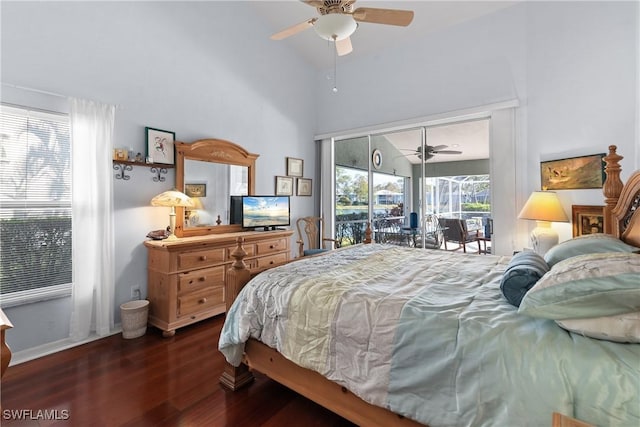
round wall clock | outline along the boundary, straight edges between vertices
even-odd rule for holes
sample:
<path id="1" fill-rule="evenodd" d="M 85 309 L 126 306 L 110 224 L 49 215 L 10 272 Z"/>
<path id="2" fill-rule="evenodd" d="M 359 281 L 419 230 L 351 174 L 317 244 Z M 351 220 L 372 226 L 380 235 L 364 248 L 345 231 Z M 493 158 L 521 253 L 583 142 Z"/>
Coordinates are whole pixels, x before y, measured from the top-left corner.
<path id="1" fill-rule="evenodd" d="M 380 169 L 382 162 L 382 154 L 380 150 L 378 149 L 374 149 L 372 153 L 372 163 L 375 169 Z"/>

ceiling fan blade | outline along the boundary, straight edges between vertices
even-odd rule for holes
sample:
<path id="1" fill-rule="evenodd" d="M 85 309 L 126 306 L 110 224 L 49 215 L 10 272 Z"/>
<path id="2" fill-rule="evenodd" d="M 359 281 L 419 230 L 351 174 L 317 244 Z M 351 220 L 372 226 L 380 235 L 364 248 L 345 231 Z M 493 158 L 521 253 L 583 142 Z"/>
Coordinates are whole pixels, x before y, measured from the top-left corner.
<path id="1" fill-rule="evenodd" d="M 338 56 L 343 56 L 348 54 L 352 52 L 353 49 L 350 37 L 347 37 L 341 40 L 336 40 L 335 43 L 336 49 Z"/>
<path id="2" fill-rule="evenodd" d="M 461 151 L 449 150 L 442 150 L 438 151 L 431 151 L 431 153 L 438 154 L 462 154 L 462 152 Z"/>
<path id="3" fill-rule="evenodd" d="M 446 148 L 449 146 L 447 145 L 437 145 L 439 146 L 434 146 L 430 147 L 430 150 L 435 151 L 441 150 Z"/>
<path id="4" fill-rule="evenodd" d="M 365 7 L 356 9 L 353 13 L 353 17 L 356 21 L 400 26 L 407 26 L 412 22 L 414 15 L 413 11 L 393 9 L 369 8 Z"/>
<path id="5" fill-rule="evenodd" d="M 308 28 L 312 27 L 315 22 L 318 18 L 312 18 L 298 24 L 292 26 L 272 35 L 270 38 L 273 40 L 281 40 L 288 37 L 298 33 Z"/>
<path id="6" fill-rule="evenodd" d="M 310 6 L 317 8 L 322 7 L 324 6 L 324 2 L 319 0 L 302 0 L 302 2 Z"/>

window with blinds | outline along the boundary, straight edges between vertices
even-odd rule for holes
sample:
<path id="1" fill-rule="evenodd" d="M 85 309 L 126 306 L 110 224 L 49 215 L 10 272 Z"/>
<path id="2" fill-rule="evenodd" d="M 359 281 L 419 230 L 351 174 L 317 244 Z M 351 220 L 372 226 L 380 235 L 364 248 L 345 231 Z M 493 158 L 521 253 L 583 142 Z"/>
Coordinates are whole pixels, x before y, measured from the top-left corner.
<path id="1" fill-rule="evenodd" d="M 13 106 L 0 105 L 0 293 L 3 306 L 15 305 L 70 293 L 72 277 L 71 152 L 69 119 L 67 115 L 32 110 Z"/>

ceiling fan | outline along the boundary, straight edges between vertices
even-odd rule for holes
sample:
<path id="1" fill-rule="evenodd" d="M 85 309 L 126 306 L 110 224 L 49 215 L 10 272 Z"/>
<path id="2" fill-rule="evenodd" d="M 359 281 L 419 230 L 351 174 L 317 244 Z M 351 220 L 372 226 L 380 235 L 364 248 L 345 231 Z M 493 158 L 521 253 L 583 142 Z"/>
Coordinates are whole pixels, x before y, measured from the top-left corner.
<path id="1" fill-rule="evenodd" d="M 355 0 L 301 0 L 306 4 L 316 8 L 320 16 L 312 18 L 292 26 L 272 35 L 271 40 L 280 40 L 298 33 L 312 26 L 320 37 L 335 42 L 337 54 L 341 56 L 349 53 L 353 50 L 350 37 L 355 31 L 359 22 L 363 22 L 401 26 L 408 26 L 411 22 L 414 15 L 413 11 L 394 9 L 371 8 L 365 7 L 354 9 Z"/>
<path id="2" fill-rule="evenodd" d="M 462 151 L 454 150 L 444 150 L 449 147 L 446 145 L 431 146 L 427 145 L 425 148 L 426 161 L 432 158 L 436 155 L 443 154 L 462 154 Z M 412 151 L 412 154 L 417 156 L 421 160 L 423 155 L 422 147 L 418 146 L 415 150 L 401 150 L 404 151 Z"/>

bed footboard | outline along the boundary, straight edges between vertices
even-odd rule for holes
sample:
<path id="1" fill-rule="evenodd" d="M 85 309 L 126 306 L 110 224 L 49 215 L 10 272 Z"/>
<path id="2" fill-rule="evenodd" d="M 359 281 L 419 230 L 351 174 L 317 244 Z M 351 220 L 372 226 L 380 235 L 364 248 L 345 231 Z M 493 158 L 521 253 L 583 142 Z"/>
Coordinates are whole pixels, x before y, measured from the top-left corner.
<path id="1" fill-rule="evenodd" d="M 417 422 L 394 413 L 386 409 L 367 403 L 345 388 L 331 381 L 314 371 L 299 366 L 287 359 L 275 350 L 256 340 L 250 339 L 247 343 L 245 349 L 245 362 L 251 368 L 266 375 L 270 378 L 358 425 L 376 427 L 409 426 L 414 427 L 423 426 Z"/>
<path id="2" fill-rule="evenodd" d="M 225 293 L 226 311 L 227 313 L 241 290 L 253 277 L 266 269 L 250 271 L 243 260 L 247 254 L 243 247 L 244 237 L 238 237 L 236 241 L 236 247 L 230 256 L 235 260 L 227 272 L 227 278 L 225 286 Z M 239 367 L 235 367 L 226 362 L 225 368 L 219 380 L 222 385 L 234 391 L 252 382 L 255 378 L 244 362 Z M 372 242 L 371 238 L 372 234 L 370 223 L 367 223 L 365 234 L 365 239 L 363 243 L 368 244 Z M 271 268 L 291 262 L 296 260 L 291 260 L 286 262 L 268 266 Z"/>

